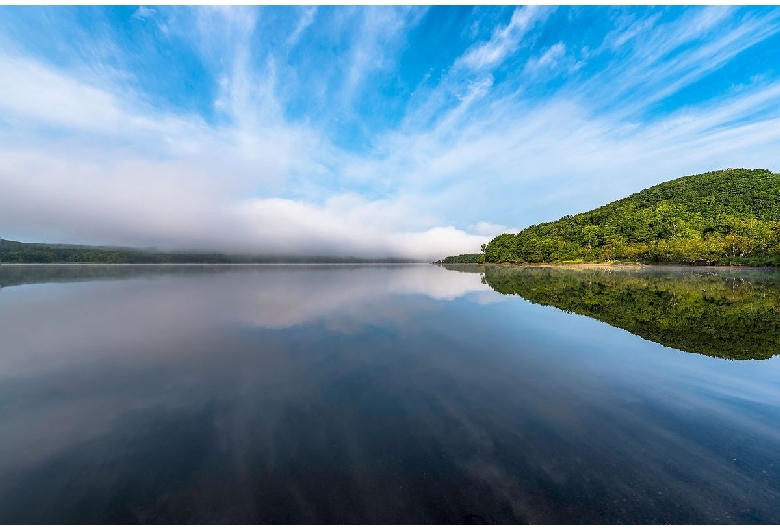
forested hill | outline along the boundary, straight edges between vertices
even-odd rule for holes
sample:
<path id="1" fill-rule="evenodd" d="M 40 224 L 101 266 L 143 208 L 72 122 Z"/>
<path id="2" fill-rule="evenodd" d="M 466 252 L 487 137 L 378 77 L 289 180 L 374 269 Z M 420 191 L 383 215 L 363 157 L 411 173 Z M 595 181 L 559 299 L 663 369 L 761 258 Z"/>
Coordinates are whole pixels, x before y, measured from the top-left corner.
<path id="1" fill-rule="evenodd" d="M 166 252 L 118 247 L 98 247 L 78 245 L 68 245 L 37 243 L 26 243 L 0 239 L 0 263 L 83 263 L 106 264 L 234 264 L 309 263 L 313 264 L 346 263 L 408 263 L 414 260 L 394 258 L 375 259 L 371 260 L 362 258 L 327 256 L 242 255 L 202 252 Z"/>
<path id="2" fill-rule="evenodd" d="M 508 263 L 627 262 L 726 265 L 731 264 L 780 266 L 780 175 L 767 170 L 728 169 L 703 174 L 683 177 L 657 185 L 591 211 L 528 227 L 517 234 L 502 234 L 483 247 L 485 262 Z"/>

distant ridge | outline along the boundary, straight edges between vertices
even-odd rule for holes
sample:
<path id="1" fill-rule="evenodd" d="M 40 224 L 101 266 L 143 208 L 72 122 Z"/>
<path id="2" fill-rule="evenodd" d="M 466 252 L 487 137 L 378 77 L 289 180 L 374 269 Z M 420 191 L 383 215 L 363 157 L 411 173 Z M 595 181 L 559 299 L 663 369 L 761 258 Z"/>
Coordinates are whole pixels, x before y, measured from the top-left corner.
<path id="1" fill-rule="evenodd" d="M 34 243 L 25 243 L 0 239 L 0 263 L 5 264 L 13 263 L 42 264 L 70 263 L 101 264 L 275 264 L 291 263 L 330 264 L 345 263 L 349 264 L 372 263 L 415 263 L 421 260 L 398 258 L 367 259 L 354 257 L 275 255 L 251 255 L 188 251 L 189 252 L 169 252 L 121 247 Z"/>
<path id="2" fill-rule="evenodd" d="M 780 175 L 765 169 L 728 169 L 688 176 L 662 183 L 590 211 L 529 227 L 516 234 L 502 234 L 483 246 L 483 255 L 479 257 L 479 262 L 498 263 L 584 263 L 607 262 L 658 263 L 702 265 L 731 265 L 780 266 Z"/>

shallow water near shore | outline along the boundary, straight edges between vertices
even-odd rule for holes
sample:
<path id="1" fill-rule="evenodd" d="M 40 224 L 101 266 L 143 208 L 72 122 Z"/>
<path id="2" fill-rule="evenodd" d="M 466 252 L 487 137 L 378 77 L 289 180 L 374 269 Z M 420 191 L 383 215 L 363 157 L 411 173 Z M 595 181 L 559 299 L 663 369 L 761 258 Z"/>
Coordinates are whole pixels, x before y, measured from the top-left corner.
<path id="1" fill-rule="evenodd" d="M 630 270 L 568 270 L 415 265 L 335 266 L 1 266 L 0 282 L 0 523 L 780 523 L 780 350 L 780 273 L 772 270 L 649 268 Z"/>

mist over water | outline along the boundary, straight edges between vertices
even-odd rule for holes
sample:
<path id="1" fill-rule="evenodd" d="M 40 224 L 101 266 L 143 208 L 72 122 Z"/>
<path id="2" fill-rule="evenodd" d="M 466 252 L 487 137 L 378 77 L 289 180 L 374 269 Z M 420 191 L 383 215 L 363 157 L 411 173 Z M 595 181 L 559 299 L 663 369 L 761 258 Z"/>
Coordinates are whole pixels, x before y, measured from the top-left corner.
<path id="1" fill-rule="evenodd" d="M 538 296 L 558 296 L 583 284 L 578 277 L 499 277 L 475 269 L 451 270 L 427 265 L 347 266 L 0 267 L 0 523 L 521 523 L 780 523 L 780 431 L 780 357 L 737 361 L 687 353 L 644 338 L 568 306 L 542 305 Z M 613 308 L 609 288 L 633 289 L 644 273 L 624 281 L 608 280 L 588 308 Z M 767 293 L 778 289 L 778 275 L 757 273 L 752 281 Z M 659 280 L 647 275 L 646 282 L 674 293 L 675 272 Z M 745 299 L 730 295 L 732 302 L 756 308 Z M 678 283 L 692 293 L 690 277 Z"/>

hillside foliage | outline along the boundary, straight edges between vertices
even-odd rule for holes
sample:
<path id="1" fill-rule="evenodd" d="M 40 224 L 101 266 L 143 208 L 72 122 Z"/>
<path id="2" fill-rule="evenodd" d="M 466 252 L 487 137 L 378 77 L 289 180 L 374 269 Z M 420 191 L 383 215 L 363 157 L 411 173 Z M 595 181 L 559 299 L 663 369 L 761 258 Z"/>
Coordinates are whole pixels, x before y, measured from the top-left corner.
<path id="1" fill-rule="evenodd" d="M 767 170 L 729 169 L 703 174 L 683 177 L 648 188 L 625 198 L 584 213 L 566 216 L 556 221 L 534 225 L 516 234 L 502 234 L 483 246 L 484 261 L 496 263 L 546 263 L 613 262 L 668 263 L 708 265 L 735 265 L 780 266 L 780 175 Z"/>

